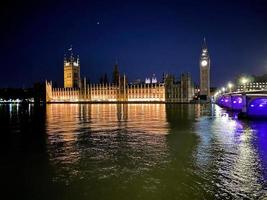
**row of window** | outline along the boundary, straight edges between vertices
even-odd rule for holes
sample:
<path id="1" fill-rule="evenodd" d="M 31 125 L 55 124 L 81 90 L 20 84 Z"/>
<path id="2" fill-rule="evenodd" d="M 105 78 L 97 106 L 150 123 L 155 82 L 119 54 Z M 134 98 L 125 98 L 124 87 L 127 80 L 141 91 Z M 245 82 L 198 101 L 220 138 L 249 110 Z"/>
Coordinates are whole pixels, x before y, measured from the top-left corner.
<path id="1" fill-rule="evenodd" d="M 245 86 L 258 85 L 267 85 L 267 82 L 251 82 L 246 84 L 237 86 L 239 87 L 243 87 L 245 85 Z"/>
<path id="2" fill-rule="evenodd" d="M 159 94 L 163 94 L 164 92 L 165 91 L 154 90 L 150 91 L 152 90 L 146 91 L 148 90 L 128 90 L 128 94 Z M 96 94 L 105 94 L 107 95 L 118 94 L 118 91 L 116 90 L 97 90 L 92 89 L 94 90 L 88 90 L 87 93 Z M 64 90 L 56 89 L 52 92 L 55 92 L 56 95 L 67 95 L 73 93 L 79 93 L 79 91 L 73 91 L 73 90 L 69 88 L 65 88 Z"/>

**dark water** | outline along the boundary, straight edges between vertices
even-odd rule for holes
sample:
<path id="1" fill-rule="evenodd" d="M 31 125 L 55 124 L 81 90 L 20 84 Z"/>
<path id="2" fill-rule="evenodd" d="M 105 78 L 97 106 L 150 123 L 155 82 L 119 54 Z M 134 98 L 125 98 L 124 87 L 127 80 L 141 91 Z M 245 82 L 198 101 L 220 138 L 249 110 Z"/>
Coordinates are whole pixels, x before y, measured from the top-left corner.
<path id="1" fill-rule="evenodd" d="M 126 104 L 122 105 L 110 104 L 55 104 L 44 107 L 9 105 L 0 105 L 1 161 L 1 195 L 9 195 L 9 199 L 14 198 L 23 199 L 171 199 L 259 199 L 267 197 L 267 122 L 261 121 L 238 121 L 234 113 L 229 113 L 214 105 L 175 105 L 153 104 Z"/>

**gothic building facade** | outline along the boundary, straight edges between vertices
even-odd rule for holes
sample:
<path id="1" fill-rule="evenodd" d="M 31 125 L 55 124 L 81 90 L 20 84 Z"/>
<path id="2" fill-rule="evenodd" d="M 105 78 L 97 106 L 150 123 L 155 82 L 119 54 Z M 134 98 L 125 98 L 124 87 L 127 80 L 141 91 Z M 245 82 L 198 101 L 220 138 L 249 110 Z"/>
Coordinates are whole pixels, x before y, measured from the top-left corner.
<path id="1" fill-rule="evenodd" d="M 184 102 L 188 103 L 194 98 L 194 86 L 190 74 L 182 74 L 179 80 L 175 80 L 174 76 L 169 75 L 165 75 L 164 80 L 165 81 L 153 83 L 155 82 L 132 84 L 128 83 L 125 75 L 120 75 L 117 62 L 114 68 L 112 83 L 94 84 L 88 84 L 85 79 L 81 84 L 80 75 L 80 66 L 79 59 L 74 59 L 72 53 L 70 58 L 64 60 L 64 88 L 54 88 L 51 82 L 46 81 L 46 103 L 73 102 L 163 102 L 161 103 L 175 102 L 180 103 Z"/>

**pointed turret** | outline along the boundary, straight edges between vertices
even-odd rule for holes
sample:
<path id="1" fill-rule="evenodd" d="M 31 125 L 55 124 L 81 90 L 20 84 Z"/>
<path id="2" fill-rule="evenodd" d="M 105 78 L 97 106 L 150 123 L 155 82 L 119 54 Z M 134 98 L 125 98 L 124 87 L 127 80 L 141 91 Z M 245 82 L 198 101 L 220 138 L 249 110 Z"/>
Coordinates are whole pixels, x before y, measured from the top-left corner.
<path id="1" fill-rule="evenodd" d="M 118 63 L 118 59 L 116 59 L 116 60 L 113 71 L 112 78 L 112 83 L 116 85 L 120 84 L 119 83 L 119 76 L 120 78 L 119 74 Z"/>
<path id="2" fill-rule="evenodd" d="M 204 57 L 208 58 L 209 56 L 207 44 L 206 39 L 204 36 L 203 40 L 201 54 L 202 59 Z"/>
<path id="3" fill-rule="evenodd" d="M 204 36 L 203 40 L 202 49 L 208 49 L 206 41 L 206 38 Z"/>

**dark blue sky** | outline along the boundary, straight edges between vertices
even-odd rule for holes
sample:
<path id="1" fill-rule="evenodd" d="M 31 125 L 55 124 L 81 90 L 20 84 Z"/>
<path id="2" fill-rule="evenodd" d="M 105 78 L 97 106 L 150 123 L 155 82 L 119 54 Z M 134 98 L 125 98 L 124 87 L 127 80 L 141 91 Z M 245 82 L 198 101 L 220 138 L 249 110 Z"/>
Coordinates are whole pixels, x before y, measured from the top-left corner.
<path id="1" fill-rule="evenodd" d="M 144 78 L 154 73 L 160 78 L 163 72 L 172 73 L 178 76 L 183 72 L 190 72 L 197 83 L 199 79 L 199 68 L 198 64 L 202 41 L 204 36 L 206 37 L 211 58 L 211 81 L 213 86 L 219 86 L 241 73 L 260 74 L 267 72 L 267 1 L 254 0 L 250 1 L 245 0 L 235 1 L 202 1 L 198 0 L 186 1 L 170 1 L 166 0 L 158 1 L 99 1 L 52 1 L 13 1 L 1 7 L 1 48 L 0 56 L 1 60 L 0 87 L 12 87 L 31 86 L 32 83 L 46 79 L 56 81 L 61 85 L 63 81 L 63 60 L 64 54 L 70 45 L 73 45 L 74 52 L 80 55 L 82 76 L 86 76 L 93 81 L 98 81 L 100 75 L 106 72 L 111 76 L 113 66 L 118 56 L 120 71 L 126 73 L 131 81 L 137 78 Z"/>

